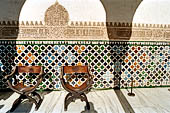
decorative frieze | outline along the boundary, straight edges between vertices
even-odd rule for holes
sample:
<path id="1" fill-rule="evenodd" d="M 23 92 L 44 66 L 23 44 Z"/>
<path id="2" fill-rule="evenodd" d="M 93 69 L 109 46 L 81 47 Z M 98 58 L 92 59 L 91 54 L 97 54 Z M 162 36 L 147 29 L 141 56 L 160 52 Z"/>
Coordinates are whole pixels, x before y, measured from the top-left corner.
<path id="1" fill-rule="evenodd" d="M 34 21 L 28 22 L 22 22 L 10 21 L 12 22 L 1 21 L 0 24 L 0 38 L 3 39 L 8 39 L 29 40 L 79 40 L 119 40 L 148 41 L 169 41 L 170 39 L 170 25 L 142 24 L 121 23 L 105 22 L 107 23 L 101 22 L 69 22 L 68 25 L 62 26 L 45 25 L 43 22 L 32 22 Z"/>

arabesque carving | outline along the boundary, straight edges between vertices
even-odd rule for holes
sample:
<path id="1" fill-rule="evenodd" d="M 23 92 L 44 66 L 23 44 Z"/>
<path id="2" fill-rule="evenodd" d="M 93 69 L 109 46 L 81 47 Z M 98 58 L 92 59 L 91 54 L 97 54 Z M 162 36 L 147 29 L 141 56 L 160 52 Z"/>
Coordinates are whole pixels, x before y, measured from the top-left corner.
<path id="1" fill-rule="evenodd" d="M 105 23 L 106 22 L 71 22 L 66 26 L 57 26 L 47 25 L 42 22 L 22 22 L 18 22 L 10 21 L 12 22 L 6 21 L 1 21 L 0 24 L 0 39 L 9 39 L 13 37 L 17 36 L 19 40 L 52 40 L 50 39 L 57 40 L 108 40 L 108 36 L 113 38 L 111 39 L 114 40 L 123 40 L 144 41 L 170 41 L 170 25 L 148 24 L 138 24 L 109 22 Z M 108 30 L 114 32 L 109 32 L 110 34 L 109 33 L 108 35 Z M 17 29 L 18 24 L 19 25 L 19 29 Z M 130 39 L 127 38 L 130 37 Z"/>
<path id="2" fill-rule="evenodd" d="M 48 8 L 45 13 L 45 17 L 44 21 L 45 19 L 45 24 L 49 26 L 64 26 L 68 24 L 69 19 L 69 15 L 66 9 L 61 5 L 57 2 L 56 3 Z"/>
<path id="3" fill-rule="evenodd" d="M 61 5 L 56 1 L 55 3 L 46 10 L 44 18 L 45 22 L 39 21 L 28 21 L 24 22 L 12 21 L 0 21 L 0 39 L 9 39 L 28 40 L 114 40 L 125 41 L 129 40 L 134 41 L 170 41 L 170 25 L 154 24 L 141 24 L 135 23 L 113 22 L 93 22 L 69 21 L 69 14 L 67 10 Z M 19 25 L 19 30 L 18 28 Z"/>

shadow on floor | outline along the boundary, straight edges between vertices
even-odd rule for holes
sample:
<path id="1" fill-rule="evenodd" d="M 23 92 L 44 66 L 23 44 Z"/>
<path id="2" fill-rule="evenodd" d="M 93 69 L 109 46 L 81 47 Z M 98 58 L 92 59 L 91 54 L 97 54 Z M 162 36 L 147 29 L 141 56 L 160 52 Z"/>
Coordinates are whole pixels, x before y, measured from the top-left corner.
<path id="1" fill-rule="evenodd" d="M 8 113 L 29 113 L 31 110 L 33 106 L 33 103 L 31 102 L 27 99 L 26 99 L 24 100 L 23 100 L 21 104 L 19 104 L 17 108 L 12 112 L 10 112 L 11 107 L 10 109 L 9 107 L 9 111 L 5 112 Z M 15 92 L 2 92 L 0 96 L 0 100 L 3 99 L 1 100 L 6 100 Z M 44 99 L 44 96 L 52 92 L 50 91 L 42 91 L 44 92 L 40 91 L 35 91 L 41 95 L 42 99 Z M 0 109 L 1 109 L 6 105 L 0 105 Z M 33 109 L 35 110 L 34 107 Z"/>
<path id="2" fill-rule="evenodd" d="M 43 100 L 44 100 L 44 96 L 52 92 L 53 91 L 35 91 L 40 94 Z"/>
<path id="3" fill-rule="evenodd" d="M 0 92 L 0 101 L 2 100 L 6 100 L 14 93 L 12 92 Z M 4 107 L 4 105 L 0 105 L 0 109 Z"/>
<path id="4" fill-rule="evenodd" d="M 2 91 L 4 92 L 0 92 L 0 101 L 3 100 L 3 101 L 8 99 L 13 93 L 14 92 L 8 92 L 4 91 L 6 92 Z M 0 109 L 4 107 L 4 105 L 0 105 Z"/>
<path id="5" fill-rule="evenodd" d="M 0 105 L 0 109 L 4 107 L 4 105 Z"/>
<path id="6" fill-rule="evenodd" d="M 87 110 L 86 106 L 85 105 L 85 110 L 80 113 L 97 113 L 97 112 L 94 108 L 94 104 L 91 102 L 89 102 L 90 106 L 90 110 Z"/>
<path id="7" fill-rule="evenodd" d="M 135 113 L 132 107 L 128 101 L 125 96 L 122 92 L 121 90 L 114 90 L 123 108 L 125 112 L 126 113 Z"/>
<path id="8" fill-rule="evenodd" d="M 29 113 L 31 111 L 33 103 L 28 101 L 27 99 L 26 101 L 24 101 L 12 112 L 10 112 L 10 110 L 5 113 Z"/>
<path id="9" fill-rule="evenodd" d="M 0 92 L 0 100 L 5 100 L 9 98 L 14 92 L 10 91 L 11 92 Z"/>

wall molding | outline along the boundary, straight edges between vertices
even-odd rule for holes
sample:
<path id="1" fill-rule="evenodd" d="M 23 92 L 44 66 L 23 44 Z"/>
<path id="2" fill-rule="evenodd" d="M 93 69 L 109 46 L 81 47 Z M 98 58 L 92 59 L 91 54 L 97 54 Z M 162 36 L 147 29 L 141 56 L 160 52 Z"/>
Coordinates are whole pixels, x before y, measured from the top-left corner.
<path id="1" fill-rule="evenodd" d="M 68 24 L 68 26 L 92 26 L 90 27 L 95 26 L 100 26 L 115 27 L 139 27 L 154 28 L 170 28 L 170 24 L 149 24 L 139 23 L 135 23 L 119 22 L 98 22 L 82 21 L 70 21 Z M 0 21 L 0 27 L 5 25 L 6 26 L 16 26 L 21 25 L 19 26 L 24 26 L 28 27 L 29 26 L 35 26 L 40 25 L 45 26 L 45 23 L 42 21 Z"/>
<path id="2" fill-rule="evenodd" d="M 117 41 L 101 40 L 9 40 L 11 41 L 7 40 L 0 40 L 0 44 L 4 45 L 4 44 L 21 45 L 106 45 L 104 44 L 108 45 L 112 45 L 116 44 L 117 46 L 117 44 L 122 45 L 130 45 L 143 46 L 141 45 L 148 46 L 170 46 L 170 41 Z"/>
<path id="3" fill-rule="evenodd" d="M 28 40 L 83 40 L 81 39 L 88 40 L 120 40 L 125 41 L 129 40 L 134 41 L 170 41 L 170 24 L 165 25 L 163 24 L 142 24 L 138 23 L 110 22 L 70 22 L 68 24 L 61 26 L 46 25 L 41 21 L 34 21 L 36 22 L 30 21 L 23 22 L 15 21 L 0 21 L 0 39 L 7 39 Z"/>

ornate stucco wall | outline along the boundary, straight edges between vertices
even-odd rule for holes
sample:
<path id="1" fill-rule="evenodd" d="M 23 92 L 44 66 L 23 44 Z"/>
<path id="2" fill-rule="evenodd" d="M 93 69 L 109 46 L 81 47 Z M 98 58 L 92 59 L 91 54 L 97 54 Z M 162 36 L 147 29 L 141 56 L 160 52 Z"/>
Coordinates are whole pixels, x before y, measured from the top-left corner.
<path id="1" fill-rule="evenodd" d="M 48 0 L 50 1 L 43 0 L 40 2 L 33 0 L 28 0 L 24 2 L 19 1 L 8 2 L 2 1 L 0 2 L 6 2 L 3 4 L 8 4 L 12 7 L 17 7 L 18 5 L 18 10 L 8 10 L 2 13 L 0 25 L 0 39 L 10 39 L 10 37 L 17 37 L 13 39 L 24 40 L 119 40 L 158 41 L 168 41 L 170 36 L 169 35 L 169 27 L 170 21 L 168 18 L 169 14 L 168 11 L 170 2 L 167 0 L 160 1 L 160 0 L 155 1 L 153 0 L 132 0 L 128 1 L 122 0 L 84 0 L 79 1 L 75 0 L 65 1 L 67 0 Z M 18 27 L 18 29 L 15 28 Z"/>

